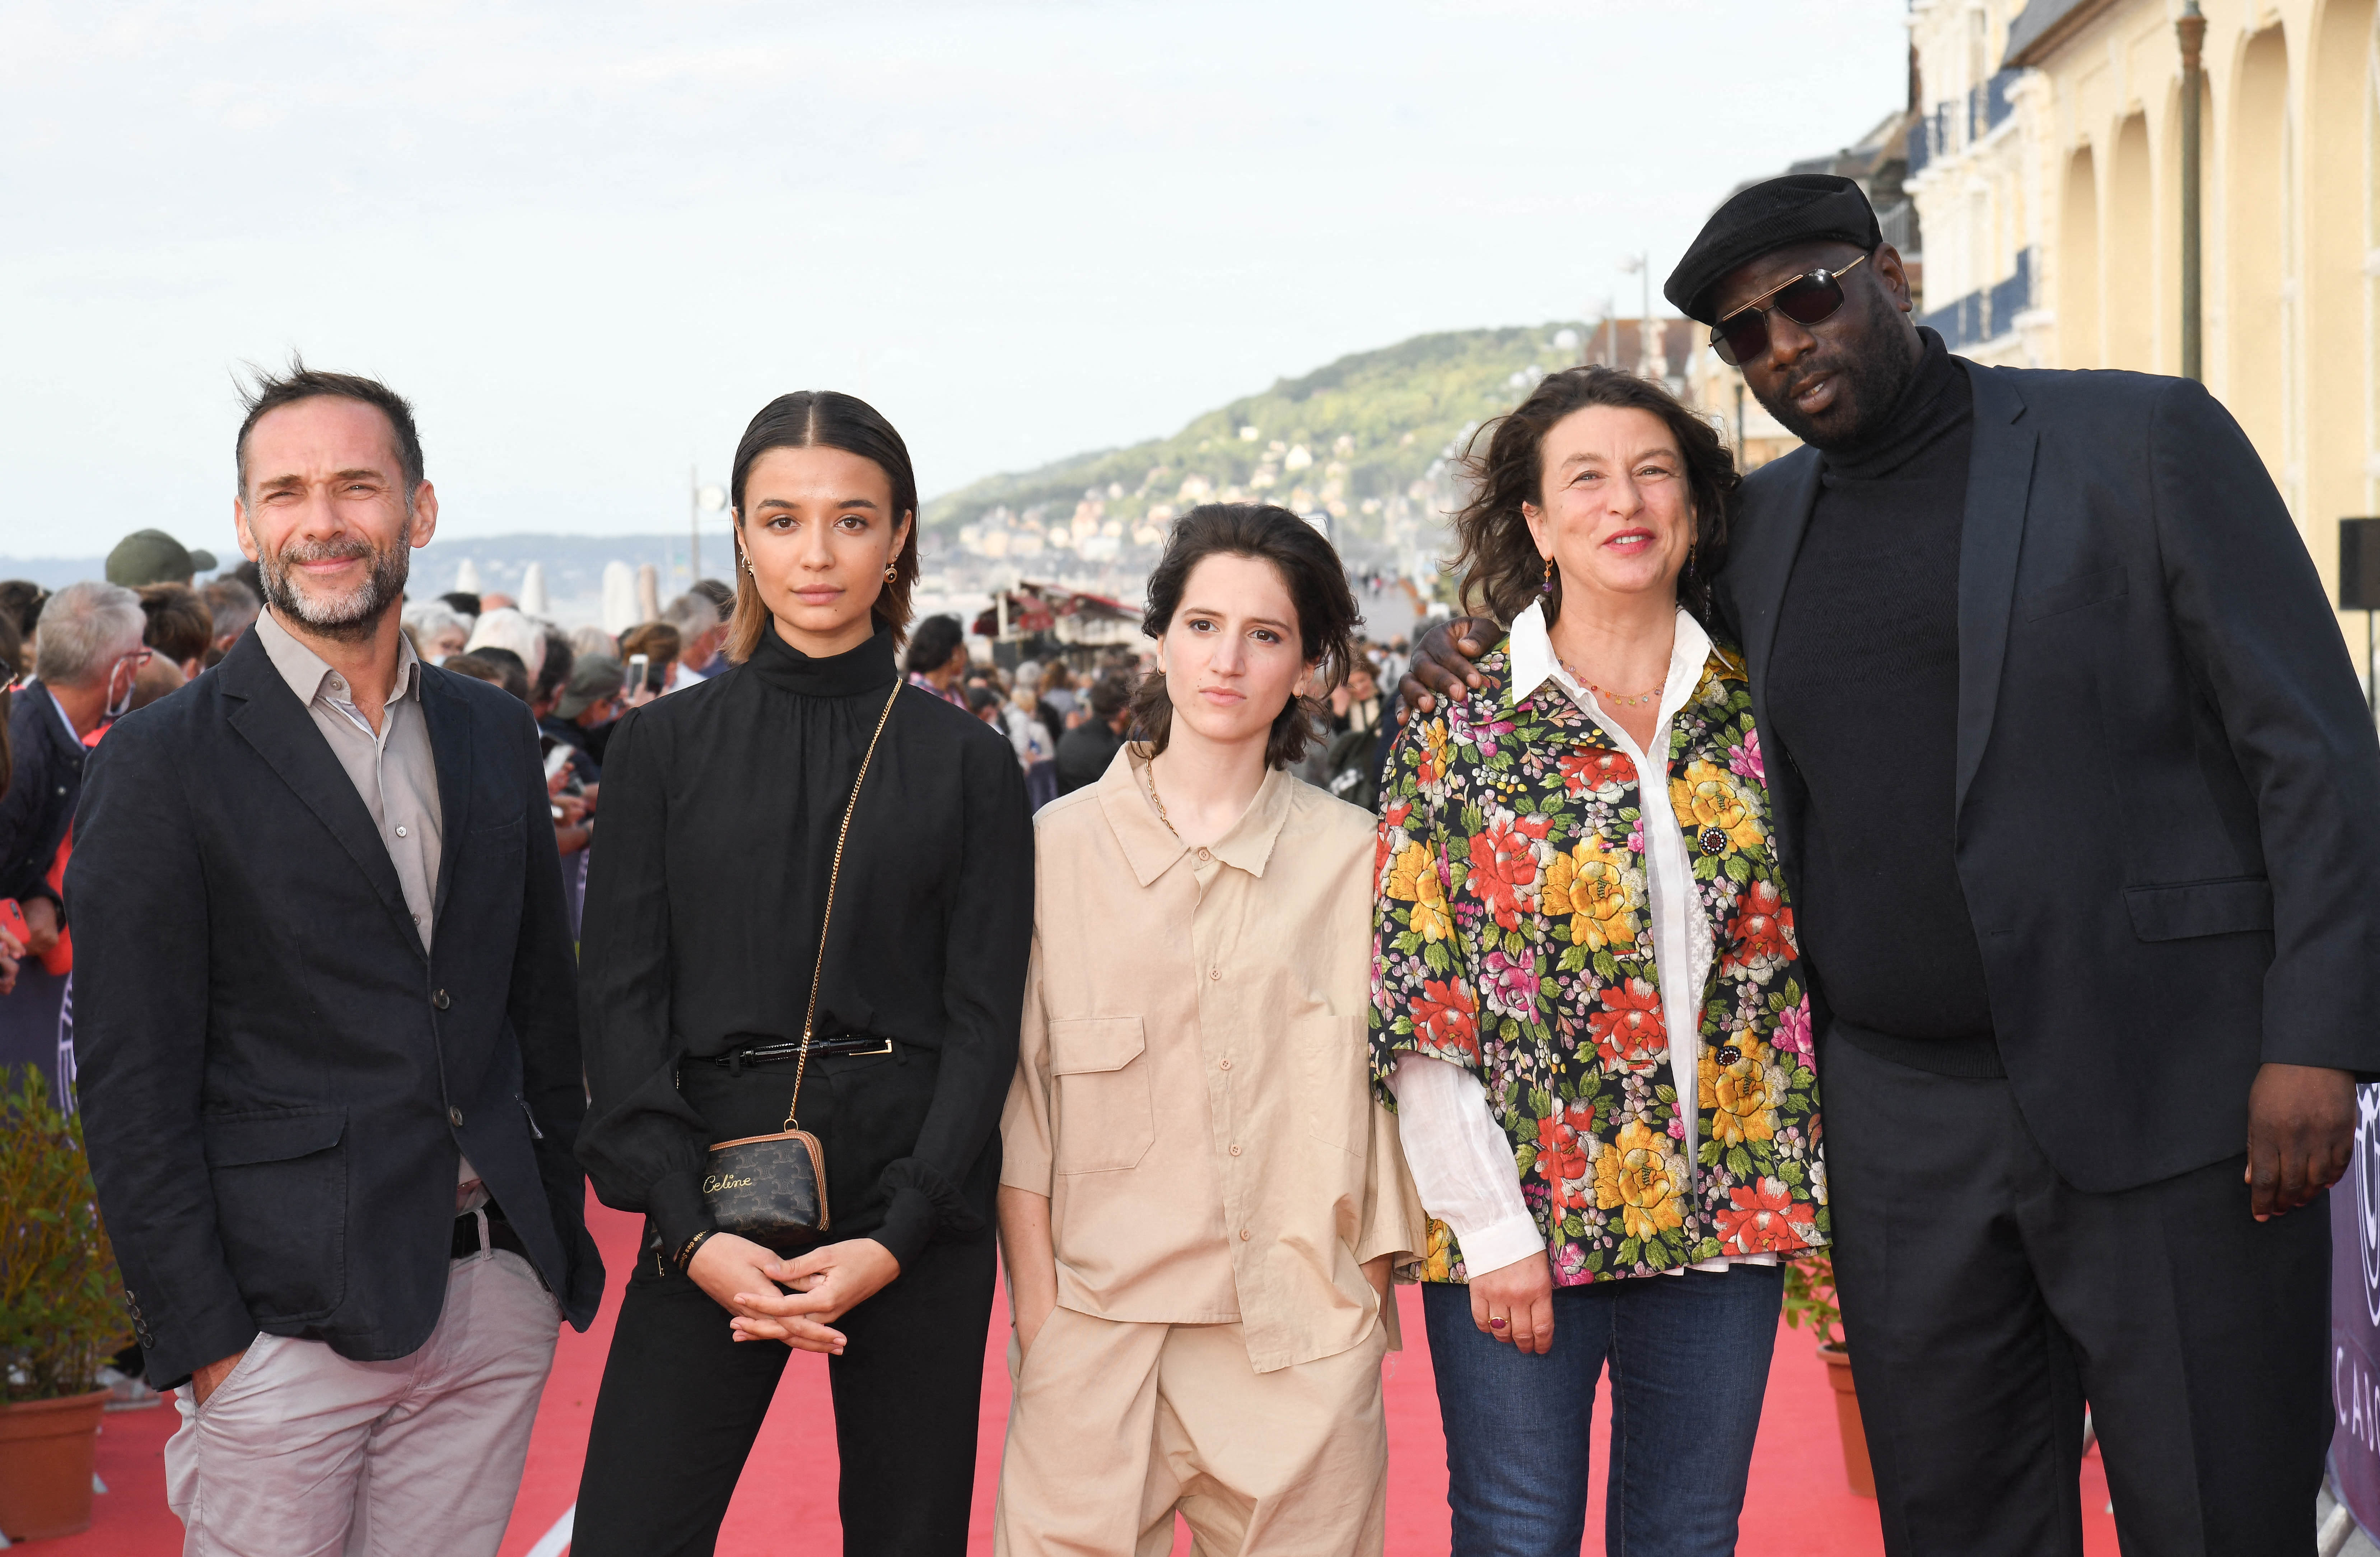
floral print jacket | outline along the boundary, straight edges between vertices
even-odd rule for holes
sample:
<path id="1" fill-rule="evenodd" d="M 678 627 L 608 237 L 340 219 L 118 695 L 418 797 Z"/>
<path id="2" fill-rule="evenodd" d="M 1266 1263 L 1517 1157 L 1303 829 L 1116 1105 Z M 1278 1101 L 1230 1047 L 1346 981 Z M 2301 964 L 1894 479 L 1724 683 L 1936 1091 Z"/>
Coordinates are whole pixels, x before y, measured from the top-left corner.
<path id="1" fill-rule="evenodd" d="M 1667 781 L 1716 953 L 1701 1005 L 1697 1163 L 1690 1174 L 1657 973 L 1634 763 L 1553 681 L 1513 701 L 1506 643 L 1478 663 L 1490 685 L 1401 733 L 1391 760 L 1377 849 L 1371 1052 L 1380 1093 L 1401 1053 L 1411 1051 L 1459 1064 L 1482 1079 L 1561 1285 L 1646 1274 L 1727 1255 L 1806 1252 L 1828 1243 L 1828 1218 L 1808 1002 L 1799 977 L 1793 918 L 1775 860 L 1760 749 L 1741 660 L 1714 649 L 1696 690 L 1671 721 Z M 1433 1220 L 1421 1280 L 1463 1282 L 1462 1255 L 1445 1223 Z"/>

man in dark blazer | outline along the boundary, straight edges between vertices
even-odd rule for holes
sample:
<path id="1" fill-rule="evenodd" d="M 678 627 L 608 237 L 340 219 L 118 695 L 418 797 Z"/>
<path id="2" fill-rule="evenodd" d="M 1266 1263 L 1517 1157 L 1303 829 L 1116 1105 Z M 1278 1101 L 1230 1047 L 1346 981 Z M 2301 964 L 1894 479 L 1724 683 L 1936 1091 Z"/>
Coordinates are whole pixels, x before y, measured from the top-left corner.
<path id="1" fill-rule="evenodd" d="M 583 1109 L 571 947 L 535 727 L 503 691 L 419 663 L 398 627 L 409 550 L 430 540 L 437 511 L 407 404 L 377 383 L 297 368 L 256 385 L 239 439 L 238 537 L 265 580 L 266 611 L 211 675 L 115 724 L 91 760 L 67 886 L 77 942 L 80 1096 L 91 1158 L 152 1383 L 179 1389 L 183 1426 L 166 1448 L 169 1492 L 192 1552 L 419 1551 L 493 1556 L 508 1518 L 559 1322 L 589 1323 L 602 1285 L 572 1148 Z"/>
<path id="2" fill-rule="evenodd" d="M 2139 374 L 1989 369 L 1954 358 L 1912 321 L 1909 282 L 1855 184 L 1806 175 L 1751 187 L 1718 209 L 1664 288 L 1682 311 L 1706 323 L 1762 405 L 1807 444 L 1747 479 L 1715 592 L 1719 626 L 1746 654 L 1778 837 L 1814 989 L 1840 1293 L 1890 1553 L 2080 1553 L 2078 1477 L 2083 1405 L 2090 1405 L 2128 1552 L 2305 1552 L 2332 1427 L 2326 1362 L 2330 1237 L 2322 1200 L 2350 1160 L 2356 1080 L 2380 1069 L 2380 744 L 2313 566 L 2260 459 L 2229 416 L 2194 382 Z M 1441 687 L 1464 668 L 1441 636 L 1420 674 Z M 1492 638 L 1487 623 L 1456 623 L 1467 651 Z"/>

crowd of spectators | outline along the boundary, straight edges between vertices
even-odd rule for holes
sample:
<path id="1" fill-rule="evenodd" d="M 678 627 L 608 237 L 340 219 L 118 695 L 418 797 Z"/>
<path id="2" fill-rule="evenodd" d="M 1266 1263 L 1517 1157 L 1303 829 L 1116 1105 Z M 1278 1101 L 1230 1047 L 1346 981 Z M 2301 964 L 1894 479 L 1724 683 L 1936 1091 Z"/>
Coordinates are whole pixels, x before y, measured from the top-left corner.
<path id="1" fill-rule="evenodd" d="M 36 1001 L 0 1001 L 0 1060 L 35 1060 L 57 1073 L 61 1096 L 71 1085 L 70 946 L 57 884 L 63 874 L 86 755 L 115 717 L 164 697 L 206 673 L 256 621 L 262 605 L 254 564 L 244 563 L 199 582 L 216 559 L 151 529 L 128 537 L 108 555 L 104 577 L 52 591 L 28 580 L 0 580 L 0 656 L 14 677 L 0 688 L 0 996 L 14 994 L 28 963 L 37 966 Z M 523 612 L 509 596 L 456 591 L 408 602 L 403 628 L 420 660 L 496 685 L 521 701 L 541 732 L 554 828 L 575 923 L 598 819 L 602 757 L 614 723 L 630 709 L 722 673 L 732 586 L 705 578 L 647 621 L 614 635 L 594 626 L 571 629 Z M 1096 782 L 1129 736 L 1131 692 L 1149 669 L 1149 657 L 1122 645 L 1005 663 L 950 614 L 917 622 L 905 654 L 910 682 L 999 729 L 1014 748 L 1033 807 Z M 1300 775 L 1368 804 L 1378 752 L 1396 724 L 1392 692 L 1405 644 L 1359 644 L 1363 661 L 1316 717 L 1320 735 Z"/>

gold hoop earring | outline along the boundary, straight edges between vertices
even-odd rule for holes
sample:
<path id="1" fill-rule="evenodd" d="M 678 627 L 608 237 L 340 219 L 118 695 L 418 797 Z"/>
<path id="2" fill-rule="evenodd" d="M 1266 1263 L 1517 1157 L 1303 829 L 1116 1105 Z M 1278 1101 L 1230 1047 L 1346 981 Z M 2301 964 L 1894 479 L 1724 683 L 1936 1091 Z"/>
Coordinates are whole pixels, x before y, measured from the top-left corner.
<path id="1" fill-rule="evenodd" d="M 897 564 L 888 564 L 884 572 L 884 578 L 887 582 L 897 581 Z"/>

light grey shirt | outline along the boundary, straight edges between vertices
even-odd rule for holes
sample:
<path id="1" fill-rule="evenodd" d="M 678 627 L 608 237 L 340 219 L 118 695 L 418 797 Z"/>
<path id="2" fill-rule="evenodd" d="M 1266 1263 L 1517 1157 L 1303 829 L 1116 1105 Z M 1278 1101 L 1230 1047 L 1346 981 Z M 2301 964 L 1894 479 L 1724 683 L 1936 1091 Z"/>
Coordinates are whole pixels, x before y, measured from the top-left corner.
<path id="1" fill-rule="evenodd" d="M 269 609 L 260 614 L 255 630 L 271 662 L 303 704 L 365 805 L 391 860 L 425 951 L 430 949 L 442 836 L 442 815 L 434 761 L 419 696 L 420 665 L 409 641 L 400 638 L 398 672 L 377 732 L 355 702 L 347 679 L 287 630 Z"/>
<path id="2" fill-rule="evenodd" d="M 434 760 L 419 695 L 420 663 L 408 639 L 400 638 L 398 670 L 377 732 L 355 702 L 348 679 L 294 636 L 268 607 L 258 616 L 254 629 L 272 663 L 301 701 L 365 806 L 394 866 L 407 905 L 426 952 L 431 948 L 443 821 Z M 459 1165 L 457 1182 L 475 1191 L 479 1176 L 466 1159 Z"/>

